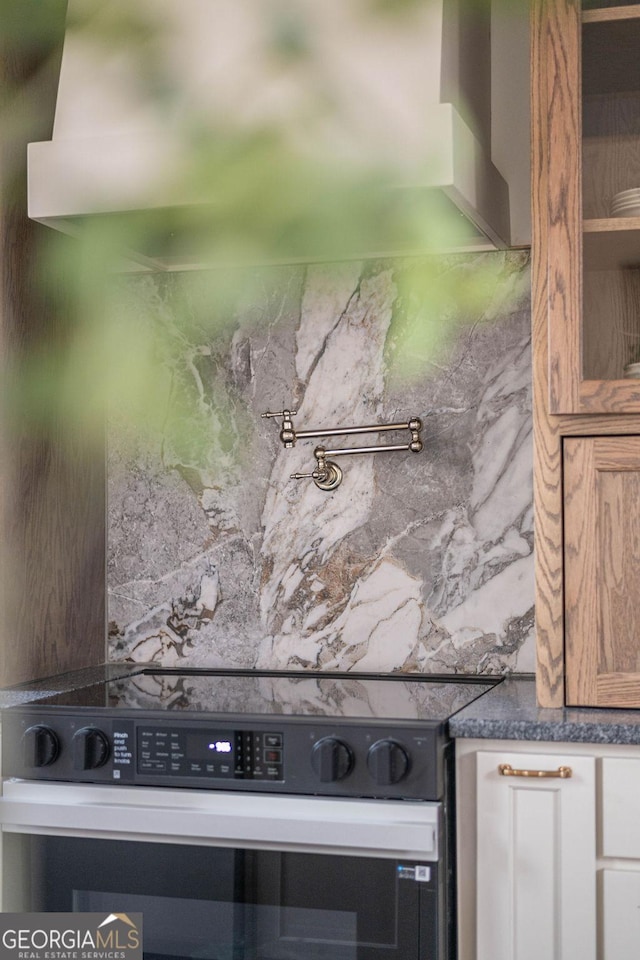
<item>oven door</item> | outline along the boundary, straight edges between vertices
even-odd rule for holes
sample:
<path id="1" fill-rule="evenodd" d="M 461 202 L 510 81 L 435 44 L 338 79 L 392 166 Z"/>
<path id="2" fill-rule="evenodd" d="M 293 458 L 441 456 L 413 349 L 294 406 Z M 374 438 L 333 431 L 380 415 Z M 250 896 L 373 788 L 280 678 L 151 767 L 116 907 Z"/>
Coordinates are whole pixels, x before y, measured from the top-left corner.
<path id="1" fill-rule="evenodd" d="M 3 911 L 142 913 L 144 950 L 146 958 L 217 960 L 445 960 L 443 873 L 438 864 L 440 806 L 432 803 L 311 798 L 8 781 L 0 806 L 4 852 Z"/>

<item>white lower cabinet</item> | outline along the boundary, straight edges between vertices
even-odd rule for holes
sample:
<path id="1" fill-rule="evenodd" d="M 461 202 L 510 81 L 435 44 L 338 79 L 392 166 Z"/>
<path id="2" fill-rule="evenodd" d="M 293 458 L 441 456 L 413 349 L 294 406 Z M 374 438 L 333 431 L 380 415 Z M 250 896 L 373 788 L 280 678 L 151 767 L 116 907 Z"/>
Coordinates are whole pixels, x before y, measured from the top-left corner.
<path id="1" fill-rule="evenodd" d="M 602 851 L 603 856 L 609 858 L 640 859 L 640 819 L 638 815 L 640 798 L 640 757 L 613 757 L 606 756 L 601 759 Z M 637 953 L 640 957 L 640 943 Z"/>
<path id="2" fill-rule="evenodd" d="M 602 914 L 602 865 L 599 803 L 602 753 L 630 748 L 608 748 L 587 744 L 457 739 L 457 807 L 459 960 L 622 960 L 623 953 L 603 951 Z M 636 940 L 635 960 L 640 960 L 640 939 Z"/>
<path id="3" fill-rule="evenodd" d="M 459 960 L 640 960 L 640 745 L 624 745 L 457 739 L 457 792 Z M 571 776 L 559 776 L 562 767 L 571 769 Z"/>
<path id="4" fill-rule="evenodd" d="M 640 756 L 630 757 L 603 757 L 601 761 L 602 860 L 604 867 L 601 879 L 603 960 L 637 960 L 640 956 L 640 816 Z"/>
<path id="5" fill-rule="evenodd" d="M 603 948 L 605 960 L 637 960 L 640 955 L 640 870 L 604 869 L 602 873 L 602 902 Z"/>
<path id="6" fill-rule="evenodd" d="M 545 753 L 526 754 L 502 751 L 477 753 L 477 960 L 596 960 L 596 938 L 595 759 L 568 754 L 559 757 Z"/>

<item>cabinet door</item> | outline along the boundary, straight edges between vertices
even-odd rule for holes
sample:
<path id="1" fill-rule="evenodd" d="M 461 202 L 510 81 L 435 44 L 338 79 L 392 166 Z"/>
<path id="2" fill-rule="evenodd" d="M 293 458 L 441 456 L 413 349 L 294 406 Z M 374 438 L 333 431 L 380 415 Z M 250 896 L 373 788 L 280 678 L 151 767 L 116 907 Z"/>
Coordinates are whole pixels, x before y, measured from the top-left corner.
<path id="1" fill-rule="evenodd" d="M 637 158 L 640 145 L 640 76 L 638 52 L 640 45 L 640 4 L 613 5 L 605 0 L 590 0 L 582 11 L 579 0 L 540 0 L 536 5 L 533 85 L 543 102 L 540 112 L 532 134 L 541 138 L 543 185 L 534 186 L 534 201 L 539 229 L 534 248 L 548 266 L 545 299 L 549 331 L 549 408 L 552 413 L 619 413 L 640 411 L 640 379 L 625 379 L 625 368 L 640 357 L 640 203 L 631 191 L 640 190 L 640 172 Z"/>
<path id="2" fill-rule="evenodd" d="M 567 704 L 640 708 L 640 437 L 602 437 L 598 438 L 566 438 L 564 442 L 565 638 Z"/>
<path id="3" fill-rule="evenodd" d="M 640 797 L 640 760 L 637 756 L 625 757 L 604 757 L 601 762 L 602 857 L 640 860 L 640 821 L 638 817 L 638 801 Z"/>
<path id="4" fill-rule="evenodd" d="M 591 757 L 520 753 L 478 752 L 477 765 L 477 960 L 596 960 L 595 830 L 595 759 Z M 509 764 L 515 775 L 506 776 L 499 773 L 502 764 Z M 566 780 L 558 775 L 559 767 L 570 767 L 571 774 Z"/>
<path id="5" fill-rule="evenodd" d="M 602 887 L 603 903 L 603 928 L 604 960 L 637 960 L 639 951 L 640 937 L 640 871 L 604 870 Z"/>

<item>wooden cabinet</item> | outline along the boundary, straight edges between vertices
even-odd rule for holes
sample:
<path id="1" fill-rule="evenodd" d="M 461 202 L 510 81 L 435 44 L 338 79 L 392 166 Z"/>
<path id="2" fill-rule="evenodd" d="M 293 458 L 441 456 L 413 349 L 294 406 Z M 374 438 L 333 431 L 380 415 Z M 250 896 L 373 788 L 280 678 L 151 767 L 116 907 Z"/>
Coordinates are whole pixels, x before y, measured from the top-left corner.
<path id="1" fill-rule="evenodd" d="M 640 202 L 635 216 L 627 216 L 636 209 L 628 204 L 620 210 L 621 193 L 640 187 L 640 4 L 581 10 L 579 3 L 551 0 L 539 14 L 547 20 L 552 37 L 545 52 L 545 71 L 535 79 L 545 88 L 549 141 L 547 211 L 548 217 L 546 257 L 549 268 L 549 408 L 551 413 L 640 412 L 640 380 L 624 379 L 625 366 L 640 356 Z"/>
<path id="2" fill-rule="evenodd" d="M 640 4 L 582 10 L 582 137 L 583 337 L 582 380 L 596 384 L 609 380 L 606 393 L 596 386 L 593 391 L 594 405 L 590 409 L 638 410 L 640 381 L 622 380 L 626 365 L 640 360 Z M 581 410 L 584 403 L 580 394 L 588 395 L 584 387 L 579 393 Z M 638 189 L 638 196 L 631 196 L 629 191 Z"/>
<path id="3" fill-rule="evenodd" d="M 0 414 L 0 685 L 11 685 L 105 661 L 105 468 L 98 438 L 92 451 L 60 419 L 45 422 L 24 399 L 10 410 L 12 390 Z M 59 269 L 55 284 L 42 282 L 49 263 L 71 262 L 67 238 L 46 236 L 47 231 L 27 217 L 26 176 L 27 142 L 50 137 L 66 4 L 54 3 L 45 7 L 32 6 L 28 15 L 34 43 L 25 43 L 19 31 L 4 35 L 0 69 L 0 87 L 12 91 L 12 116 L 24 118 L 24 123 L 6 124 L 0 147 L 0 166 L 4 176 L 0 202 L 0 357 L 3 388 L 17 376 L 24 361 L 32 376 L 42 357 L 61 360 L 73 332 L 73 312 Z M 50 390 L 43 380 L 39 388 Z"/>
<path id="4" fill-rule="evenodd" d="M 564 439 L 564 554 L 565 574 L 567 703 L 601 706 L 640 706 L 640 436 Z"/>
<path id="5" fill-rule="evenodd" d="M 640 379 L 625 377 L 625 366 L 640 358 L 640 215 L 620 194 L 640 187 L 640 4 L 616 4 L 605 0 L 534 0 L 532 39 L 532 114 L 533 228 L 532 249 L 536 552 L 536 610 L 538 649 L 538 698 L 543 707 L 569 704 L 640 707 L 640 645 L 634 639 L 640 565 L 640 504 L 635 437 L 640 435 Z"/>

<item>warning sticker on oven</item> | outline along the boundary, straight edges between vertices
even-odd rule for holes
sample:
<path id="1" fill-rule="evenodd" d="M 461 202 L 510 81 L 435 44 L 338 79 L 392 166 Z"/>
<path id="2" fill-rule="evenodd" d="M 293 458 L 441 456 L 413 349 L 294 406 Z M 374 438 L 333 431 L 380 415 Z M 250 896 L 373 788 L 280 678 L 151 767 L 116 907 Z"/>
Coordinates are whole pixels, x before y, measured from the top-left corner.
<path id="1" fill-rule="evenodd" d="M 142 913 L 0 913 L 0 960 L 143 960 L 142 938 Z"/>
<path id="2" fill-rule="evenodd" d="M 397 874 L 399 879 L 410 880 L 421 882 L 429 882 L 431 878 L 431 868 L 426 865 L 413 865 L 409 866 L 397 865 Z"/>

